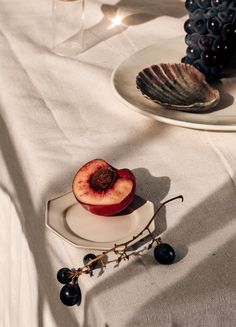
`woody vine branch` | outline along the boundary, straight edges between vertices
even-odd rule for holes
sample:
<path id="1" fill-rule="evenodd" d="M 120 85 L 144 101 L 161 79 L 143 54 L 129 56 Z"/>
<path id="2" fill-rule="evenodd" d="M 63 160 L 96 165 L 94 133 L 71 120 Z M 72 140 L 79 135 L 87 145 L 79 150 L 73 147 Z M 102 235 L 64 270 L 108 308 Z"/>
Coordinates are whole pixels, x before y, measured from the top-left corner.
<path id="1" fill-rule="evenodd" d="M 152 240 L 148 246 L 149 250 L 156 241 L 157 244 L 161 243 L 161 237 L 154 237 L 153 233 L 150 230 L 150 226 L 153 221 L 156 217 L 160 210 L 168 203 L 179 199 L 183 202 L 184 199 L 182 195 L 180 195 L 169 199 L 162 203 L 154 213 L 152 217 L 144 228 L 138 234 L 134 236 L 129 240 L 125 242 L 117 244 L 114 244 L 114 246 L 98 255 L 94 259 L 90 259 L 84 266 L 70 272 L 73 283 L 76 283 L 79 276 L 83 274 L 88 274 L 93 277 L 93 270 L 92 265 L 93 267 L 95 263 L 99 263 L 104 269 L 106 266 L 105 258 L 106 258 L 107 254 L 112 253 L 112 252 L 117 255 L 117 261 L 118 265 L 122 260 L 129 260 L 129 256 L 133 254 L 128 254 L 128 247 L 147 230 Z"/>

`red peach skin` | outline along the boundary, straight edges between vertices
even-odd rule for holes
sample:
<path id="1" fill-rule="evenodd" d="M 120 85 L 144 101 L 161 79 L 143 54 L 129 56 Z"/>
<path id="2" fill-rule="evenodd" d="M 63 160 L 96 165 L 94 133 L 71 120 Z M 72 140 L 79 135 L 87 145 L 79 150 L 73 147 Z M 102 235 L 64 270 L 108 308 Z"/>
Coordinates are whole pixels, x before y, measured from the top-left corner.
<path id="1" fill-rule="evenodd" d="M 107 162 L 101 159 L 94 159 L 80 168 L 73 181 L 72 189 L 77 200 L 82 206 L 93 214 L 105 216 L 111 216 L 119 213 L 129 206 L 129 205 L 134 199 L 136 187 L 135 175 L 128 169 L 117 169 L 108 164 Z M 95 181 L 97 187 L 94 187 L 94 183 L 90 183 L 94 175 L 99 176 Z M 106 184 L 101 183 L 102 179 L 104 179 Z M 103 171 L 106 176 L 99 173 Z M 99 189 L 99 185 L 103 187 L 103 189 Z M 107 180 L 107 173 L 108 175 L 108 183 Z"/>

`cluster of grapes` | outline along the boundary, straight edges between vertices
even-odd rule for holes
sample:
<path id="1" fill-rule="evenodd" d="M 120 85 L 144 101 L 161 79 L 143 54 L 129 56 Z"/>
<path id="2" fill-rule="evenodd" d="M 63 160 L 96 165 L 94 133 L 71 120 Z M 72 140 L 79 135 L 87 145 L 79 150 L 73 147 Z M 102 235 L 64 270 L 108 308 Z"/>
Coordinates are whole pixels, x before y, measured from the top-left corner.
<path id="1" fill-rule="evenodd" d="M 236 0 L 186 0 L 185 5 L 189 13 L 189 19 L 185 22 L 184 27 L 187 34 L 185 40 L 187 46 L 186 55 L 182 60 L 182 62 L 190 64 L 194 66 L 205 75 L 207 79 L 212 79 L 221 73 L 222 73 L 225 67 L 236 47 Z"/>
<path id="2" fill-rule="evenodd" d="M 57 273 L 57 280 L 62 284 L 64 284 L 60 292 L 60 299 L 63 304 L 68 306 L 79 305 L 80 305 L 81 301 L 81 290 L 78 284 L 78 278 L 74 273 L 74 271 L 68 268 L 61 268 Z M 90 260 L 96 259 L 96 255 L 92 253 L 88 253 L 90 254 L 85 255 L 83 259 L 83 262 L 85 266 Z M 91 264 L 91 269 L 95 269 L 99 263 L 96 261 Z"/>
<path id="3" fill-rule="evenodd" d="M 60 283 L 64 284 L 60 292 L 60 299 L 63 304 L 69 306 L 80 305 L 81 301 L 81 290 L 78 284 L 78 276 L 75 274 L 76 270 L 72 270 L 68 268 L 61 268 L 57 273 L 57 279 Z M 154 250 L 154 256 L 157 262 L 164 264 L 171 264 L 175 259 L 175 252 L 173 248 L 169 244 L 165 243 L 159 243 Z M 84 265 L 88 264 L 90 269 L 93 270 L 97 268 L 100 263 L 97 261 L 91 262 L 91 265 L 89 265 L 89 262 L 97 258 L 96 254 L 90 253 L 84 256 L 83 261 Z"/>

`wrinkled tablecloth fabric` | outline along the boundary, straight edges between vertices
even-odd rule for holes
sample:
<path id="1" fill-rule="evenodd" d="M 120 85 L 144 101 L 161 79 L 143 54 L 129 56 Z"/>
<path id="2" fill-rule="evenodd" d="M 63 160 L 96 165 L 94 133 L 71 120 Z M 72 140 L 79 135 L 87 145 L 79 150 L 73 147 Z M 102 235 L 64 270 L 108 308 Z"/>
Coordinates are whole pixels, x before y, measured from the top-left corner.
<path id="1" fill-rule="evenodd" d="M 183 2 L 175 0 L 157 1 L 124 1 L 103 3 L 98 1 L 86 0 L 86 21 L 90 29 L 90 49 L 76 58 L 66 58 L 58 56 L 51 52 L 51 1 L 0 0 L 0 209 L 1 227 L 0 232 L 1 252 L 0 259 L 1 265 L 0 326 L 7 327 L 44 326 L 124 327 L 223 327 L 234 327 L 236 319 L 236 258 L 236 189 L 236 133 L 223 133 L 192 130 L 159 123 L 132 111 L 120 102 L 112 90 L 110 80 L 113 69 L 126 58 L 137 51 L 161 39 L 165 42 L 171 42 L 171 38 L 184 36 L 183 24 L 187 16 Z M 59 299 L 60 284 L 56 281 L 56 272 L 62 267 L 79 267 L 87 250 L 77 249 L 45 228 L 45 201 L 71 190 L 71 181 L 78 168 L 92 158 L 103 158 L 119 169 L 125 167 L 132 169 L 137 179 L 137 194 L 153 202 L 156 207 L 167 198 L 182 194 L 185 200 L 171 203 L 163 209 L 156 221 L 157 232 L 176 249 L 178 260 L 173 266 L 163 266 L 155 264 L 152 249 L 123 263 L 117 269 L 111 263 L 100 277 L 96 271 L 94 279 L 84 275 L 80 281 L 83 297 L 81 306 L 68 308 L 62 305 Z M 130 24 L 125 30 L 110 34 L 102 33 L 102 25 L 105 9 L 115 5 L 133 16 Z"/>

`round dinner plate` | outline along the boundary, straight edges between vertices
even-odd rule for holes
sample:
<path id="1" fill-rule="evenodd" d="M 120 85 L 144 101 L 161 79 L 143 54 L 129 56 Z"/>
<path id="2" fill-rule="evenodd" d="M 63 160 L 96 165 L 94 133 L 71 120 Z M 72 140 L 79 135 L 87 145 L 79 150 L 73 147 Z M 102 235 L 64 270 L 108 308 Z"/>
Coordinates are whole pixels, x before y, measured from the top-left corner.
<path id="1" fill-rule="evenodd" d="M 70 192 L 48 201 L 46 211 L 46 226 L 60 237 L 72 244 L 81 248 L 103 250 L 110 249 L 116 244 L 126 242 L 131 239 L 143 230 L 154 214 L 154 206 L 152 202 L 144 200 L 136 195 L 135 198 L 131 205 L 121 214 L 110 217 L 98 216 L 91 213 L 84 209 L 76 200 L 72 192 Z M 132 242 L 133 244 L 145 237 L 149 234 L 146 230 L 142 235 Z M 154 220 L 150 226 L 150 232 L 155 230 Z"/>
<path id="2" fill-rule="evenodd" d="M 165 123 L 190 128 L 207 130 L 226 131 L 236 131 L 236 107 L 234 103 L 234 99 L 236 95 L 236 80 L 231 71 L 231 77 L 223 78 L 215 87 L 219 89 L 221 98 L 220 102 L 216 108 L 210 112 L 206 113 L 190 113 L 167 109 L 160 106 L 145 98 L 136 87 L 136 77 L 139 72 L 150 65 L 162 63 L 169 63 L 180 62 L 186 51 L 184 36 L 167 40 L 160 40 L 156 43 L 133 54 L 118 66 L 114 71 L 111 79 L 113 89 L 120 99 L 123 102 L 130 108 L 140 113 Z"/>

